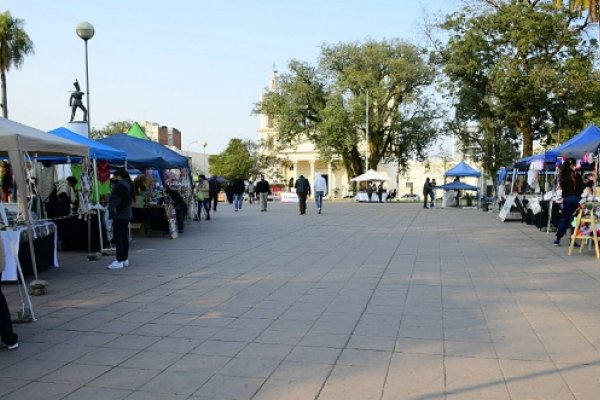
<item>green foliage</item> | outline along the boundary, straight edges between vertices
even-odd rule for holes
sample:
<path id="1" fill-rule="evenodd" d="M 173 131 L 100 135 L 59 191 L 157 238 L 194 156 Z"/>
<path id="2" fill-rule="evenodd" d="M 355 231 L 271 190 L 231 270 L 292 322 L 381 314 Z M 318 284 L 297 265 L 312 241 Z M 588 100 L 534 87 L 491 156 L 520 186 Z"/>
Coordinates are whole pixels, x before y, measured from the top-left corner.
<path id="1" fill-rule="evenodd" d="M 257 106 L 256 112 L 265 114 L 276 121 L 277 135 L 268 143 L 274 151 L 310 140 L 319 152 L 322 160 L 329 162 L 340 158 L 350 177 L 364 172 L 365 165 L 364 154 L 367 129 L 366 124 L 367 96 L 369 117 L 368 136 L 369 155 L 368 166 L 376 170 L 379 161 L 397 161 L 404 168 L 413 155 L 424 157 L 426 148 L 436 138 L 436 130 L 432 127 L 436 117 L 435 108 L 426 91 L 433 81 L 434 70 L 424 59 L 425 53 L 415 46 L 397 40 L 369 41 L 362 43 L 340 44 L 322 47 L 318 67 L 296 61 L 289 62 L 289 73 L 280 76 L 278 90 L 267 94 Z"/>
<path id="2" fill-rule="evenodd" d="M 92 139 L 98 139 L 113 135 L 119 133 L 127 133 L 131 126 L 133 125 L 134 121 L 130 120 L 124 121 L 113 121 L 108 123 L 104 128 L 100 129 L 93 128 L 89 136 Z"/>
<path id="3" fill-rule="evenodd" d="M 557 126 L 574 132 L 586 125 L 586 113 L 597 108 L 599 87 L 597 72 L 593 71 L 594 52 L 597 48 L 597 42 L 581 35 L 581 26 L 568 10 L 555 8 L 550 2 L 510 1 L 497 1 L 489 2 L 493 7 L 475 9 L 466 7 L 459 12 L 448 16 L 441 26 L 451 34 L 448 43 L 440 54 L 440 61 L 449 79 L 448 87 L 456 106 L 455 125 L 470 121 L 475 123 L 475 137 L 464 136 L 467 146 L 476 145 L 483 152 L 490 142 L 496 143 L 494 157 L 511 154 L 510 148 L 499 151 L 500 147 L 512 143 L 515 134 L 520 135 L 524 157 L 532 154 L 534 140 L 538 139 L 550 144 L 555 136 Z M 486 166 L 491 169 L 494 162 Z"/>
<path id="4" fill-rule="evenodd" d="M 18 69 L 23 65 L 25 56 L 34 54 L 34 44 L 23 29 L 24 21 L 20 19 L 12 17 L 8 10 L 0 14 L 0 80 L 2 95 L 2 112 L 4 118 L 8 118 L 7 90 L 6 87 L 6 74 L 13 66 Z"/>
<path id="5" fill-rule="evenodd" d="M 230 180 L 232 180 L 238 176 L 247 179 L 258 174 L 260 166 L 260 158 L 257 153 L 258 146 L 255 142 L 236 138 L 230 140 L 226 149 L 218 155 L 211 155 L 209 159 L 210 173 L 212 175 L 222 176 Z"/>

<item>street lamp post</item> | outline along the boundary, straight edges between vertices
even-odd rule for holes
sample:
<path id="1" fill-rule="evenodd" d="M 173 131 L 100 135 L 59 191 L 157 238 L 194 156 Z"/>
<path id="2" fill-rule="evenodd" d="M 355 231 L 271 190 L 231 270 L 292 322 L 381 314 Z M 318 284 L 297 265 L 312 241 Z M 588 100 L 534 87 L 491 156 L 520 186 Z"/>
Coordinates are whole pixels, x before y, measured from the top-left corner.
<path id="1" fill-rule="evenodd" d="M 369 169 L 369 93 L 367 89 L 366 92 L 366 108 L 365 112 L 366 116 L 366 158 L 366 166 L 365 171 L 366 173 Z"/>
<path id="2" fill-rule="evenodd" d="M 206 150 L 207 144 L 208 144 L 205 140 L 202 144 L 204 151 L 204 170 L 205 174 L 208 174 L 207 167 Z"/>
<path id="3" fill-rule="evenodd" d="M 89 79 L 88 58 L 88 41 L 94 36 L 95 32 L 94 28 L 92 24 L 88 22 L 80 22 L 76 27 L 76 32 L 79 37 L 84 40 L 85 44 L 85 58 L 86 80 L 86 91 L 87 113 L 88 135 L 91 133 L 90 112 Z"/>

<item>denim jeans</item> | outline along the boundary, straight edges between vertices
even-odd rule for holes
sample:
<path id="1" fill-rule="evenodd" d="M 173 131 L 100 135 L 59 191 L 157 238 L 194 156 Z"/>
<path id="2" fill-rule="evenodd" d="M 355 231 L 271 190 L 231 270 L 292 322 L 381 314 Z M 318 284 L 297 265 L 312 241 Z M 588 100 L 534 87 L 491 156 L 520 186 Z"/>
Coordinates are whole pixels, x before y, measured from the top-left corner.
<path id="1" fill-rule="evenodd" d="M 556 238 L 559 240 L 565 235 L 567 230 L 571 225 L 572 218 L 579 205 L 581 198 L 580 196 L 575 195 L 573 196 L 563 197 L 562 208 L 562 213 L 560 221 L 556 233 Z"/>
<path id="2" fill-rule="evenodd" d="M 234 194 L 234 206 L 236 210 L 240 210 L 242 209 L 243 197 L 245 195 L 241 194 Z"/>
<path id="3" fill-rule="evenodd" d="M 322 204 L 324 193 L 323 191 L 316 191 L 315 194 L 315 200 L 317 209 L 321 209 L 322 208 Z"/>

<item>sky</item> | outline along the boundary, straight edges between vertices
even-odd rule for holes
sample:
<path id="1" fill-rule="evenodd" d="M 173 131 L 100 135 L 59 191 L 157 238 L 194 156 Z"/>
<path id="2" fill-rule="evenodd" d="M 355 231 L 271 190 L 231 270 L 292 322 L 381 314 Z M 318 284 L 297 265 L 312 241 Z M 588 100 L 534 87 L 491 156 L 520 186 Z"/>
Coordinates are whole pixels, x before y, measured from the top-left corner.
<path id="1" fill-rule="evenodd" d="M 85 93 L 85 46 L 74 30 L 77 24 L 86 20 L 95 27 L 95 35 L 88 43 L 90 117 L 91 127 L 102 128 L 112 121 L 147 120 L 178 129 L 182 132 L 183 150 L 203 151 L 202 143 L 207 142 L 206 151 L 211 154 L 222 152 L 231 138 L 257 139 L 258 117 L 251 113 L 275 67 L 281 73 L 287 72 L 288 61 L 295 59 L 316 65 L 322 44 L 398 38 L 417 44 L 426 43 L 421 27 L 425 17 L 458 10 L 460 0 L 401 1 L 397 0 L 225 0 L 221 1 L 193 0 L 91 0 L 83 1 L 61 0 L 2 0 L 0 11 L 10 11 L 13 17 L 24 20 L 24 28 L 34 43 L 35 54 L 26 57 L 21 69 L 12 68 L 7 75 L 8 109 L 10 119 L 44 130 L 49 130 L 65 125 L 70 119 L 69 96 L 76 78 Z M 82 116 L 78 109 L 76 119 Z"/>

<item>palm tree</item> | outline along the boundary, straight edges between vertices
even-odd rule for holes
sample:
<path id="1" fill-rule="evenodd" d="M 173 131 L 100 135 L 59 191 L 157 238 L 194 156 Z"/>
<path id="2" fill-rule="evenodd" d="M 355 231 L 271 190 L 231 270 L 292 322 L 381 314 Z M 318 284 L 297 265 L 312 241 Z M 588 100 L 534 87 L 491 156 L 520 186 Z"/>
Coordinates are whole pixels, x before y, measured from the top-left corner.
<path id="1" fill-rule="evenodd" d="M 12 66 L 18 69 L 23 65 L 25 55 L 34 54 L 34 46 L 29 37 L 23 29 L 23 20 L 12 17 L 8 10 L 0 14 L 0 81 L 2 96 L 2 117 L 8 118 L 7 96 L 6 83 L 6 74 Z"/>
<path id="2" fill-rule="evenodd" d="M 600 0 L 568 0 L 569 10 L 580 13 L 584 11 L 588 11 L 588 19 L 590 23 L 595 23 L 599 22 Z M 555 7 L 563 7 L 563 1 L 561 0 L 554 0 Z"/>

